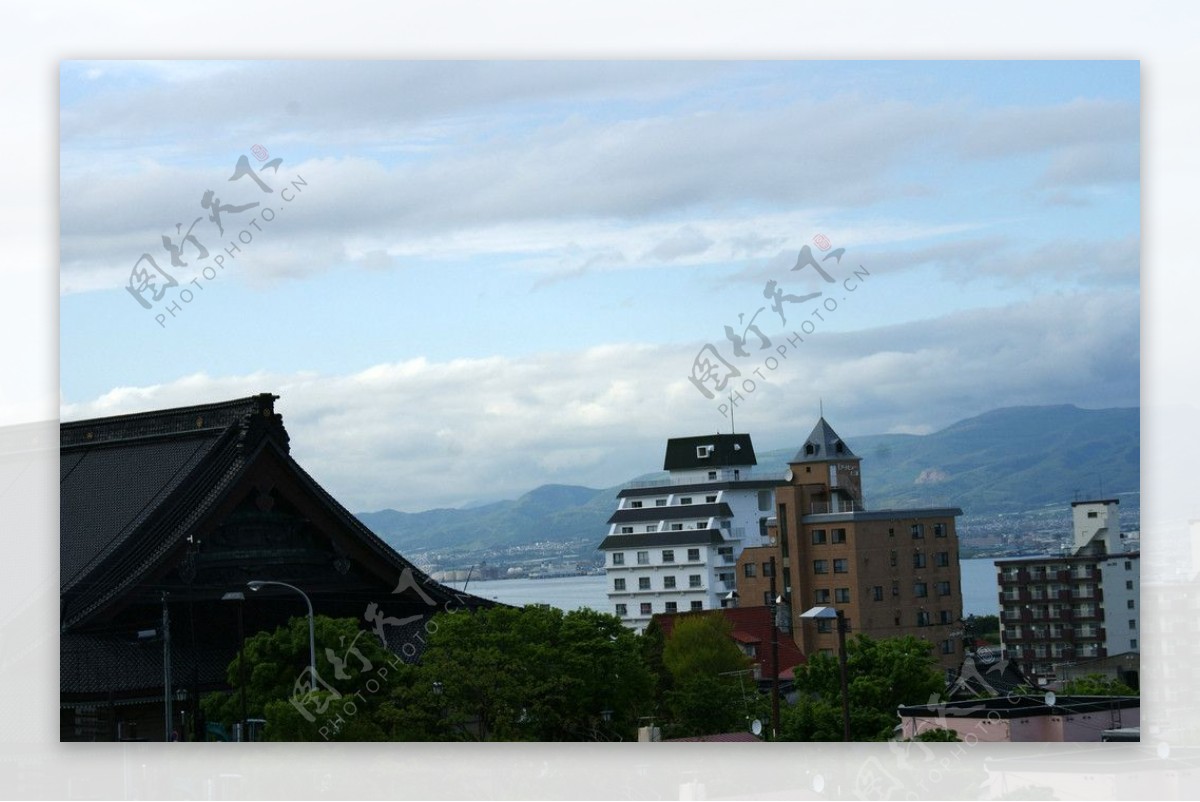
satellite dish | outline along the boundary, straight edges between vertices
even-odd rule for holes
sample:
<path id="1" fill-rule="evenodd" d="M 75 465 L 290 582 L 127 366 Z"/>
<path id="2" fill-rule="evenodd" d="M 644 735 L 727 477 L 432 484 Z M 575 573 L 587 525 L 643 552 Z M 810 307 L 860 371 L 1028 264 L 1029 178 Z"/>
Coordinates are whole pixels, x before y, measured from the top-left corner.
<path id="1" fill-rule="evenodd" d="M 761 720 L 757 719 L 754 719 L 751 724 L 751 732 L 756 736 L 761 736 L 763 728 Z"/>
<path id="2" fill-rule="evenodd" d="M 1044 701 L 1047 706 L 1054 706 L 1056 702 L 1056 694 L 1052 691 L 1048 691 L 1044 696 Z"/>

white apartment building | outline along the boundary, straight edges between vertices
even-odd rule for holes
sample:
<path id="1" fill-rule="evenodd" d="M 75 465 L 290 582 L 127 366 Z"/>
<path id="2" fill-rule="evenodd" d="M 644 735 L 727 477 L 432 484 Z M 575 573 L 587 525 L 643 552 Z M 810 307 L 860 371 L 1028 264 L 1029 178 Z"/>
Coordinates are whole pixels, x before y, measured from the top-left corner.
<path id="1" fill-rule="evenodd" d="M 629 626 L 641 631 L 655 614 L 720 608 L 728 603 L 735 588 L 735 563 L 744 548 L 766 544 L 766 520 L 774 514 L 774 491 L 781 477 L 756 471 L 756 459 L 749 434 L 714 435 L 668 439 L 664 465 L 669 477 L 657 482 L 636 483 L 618 492 L 618 507 L 610 519 L 608 535 L 598 548 L 604 551 L 610 608 Z"/>

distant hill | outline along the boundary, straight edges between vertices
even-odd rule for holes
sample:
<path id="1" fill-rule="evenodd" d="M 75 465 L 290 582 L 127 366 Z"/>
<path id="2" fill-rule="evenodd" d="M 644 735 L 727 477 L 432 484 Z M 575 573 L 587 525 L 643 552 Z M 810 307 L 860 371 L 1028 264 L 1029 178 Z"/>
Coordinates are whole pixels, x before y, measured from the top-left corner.
<path id="1" fill-rule="evenodd" d="M 863 460 L 864 496 L 868 508 L 950 505 L 961 507 L 968 516 L 1022 512 L 1044 506 L 1067 506 L 1073 499 L 1134 492 L 1140 489 L 1140 424 L 1138 408 L 1087 410 L 1068 405 L 997 409 L 956 423 L 930 435 L 843 435 L 851 449 Z M 619 488 L 596 489 L 551 483 L 537 488 L 516 499 L 461 509 L 439 509 L 409 514 L 392 510 L 357 514 L 360 520 L 400 551 L 440 549 L 471 550 L 518 545 L 544 540 L 602 539 Z M 759 467 L 783 469 L 800 446 L 759 454 Z"/>

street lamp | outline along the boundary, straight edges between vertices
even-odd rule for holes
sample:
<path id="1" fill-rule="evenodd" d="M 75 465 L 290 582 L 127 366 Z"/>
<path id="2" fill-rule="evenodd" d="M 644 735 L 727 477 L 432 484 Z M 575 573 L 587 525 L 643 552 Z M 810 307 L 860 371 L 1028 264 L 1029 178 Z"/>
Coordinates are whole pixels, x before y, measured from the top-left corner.
<path id="1" fill-rule="evenodd" d="M 840 676 L 843 728 L 843 740 L 847 742 L 851 741 L 848 687 L 848 676 L 846 646 L 845 640 L 846 626 L 843 610 L 824 606 L 817 606 L 810 609 L 801 614 L 799 618 L 822 619 L 836 619 L 836 623 L 838 635 L 838 651 Z"/>
<path id="2" fill-rule="evenodd" d="M 303 597 L 307 605 L 308 611 L 309 636 L 310 644 L 310 668 L 313 678 L 313 687 L 315 691 L 318 677 L 315 654 L 315 634 L 313 609 L 310 598 L 300 589 L 290 584 L 278 581 L 265 581 L 255 580 L 247 583 L 247 587 L 256 592 L 266 585 L 275 585 L 285 587 L 295 591 Z"/>
<path id="3" fill-rule="evenodd" d="M 239 671 L 240 703 L 241 720 L 238 741 L 245 740 L 247 724 L 247 716 L 245 688 L 244 642 L 245 638 L 244 631 L 244 613 L 245 595 L 240 591 L 233 591 L 223 594 L 222 601 L 238 601 Z"/>

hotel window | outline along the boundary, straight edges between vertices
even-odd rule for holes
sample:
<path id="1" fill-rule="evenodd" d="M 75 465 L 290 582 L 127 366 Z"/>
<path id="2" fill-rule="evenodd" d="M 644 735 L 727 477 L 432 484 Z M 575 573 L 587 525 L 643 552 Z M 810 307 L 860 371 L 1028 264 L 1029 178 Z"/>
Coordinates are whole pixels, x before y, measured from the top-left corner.
<path id="1" fill-rule="evenodd" d="M 1137 623 L 1136 619 L 1129 619 L 1128 622 L 1129 629 L 1137 629 Z"/>
<path id="2" fill-rule="evenodd" d="M 772 564 L 769 562 L 763 562 L 762 565 L 762 575 L 764 578 L 768 578 L 772 576 Z"/>
<path id="3" fill-rule="evenodd" d="M 833 562 L 834 573 L 848 573 L 848 559 L 835 559 Z"/>
<path id="4" fill-rule="evenodd" d="M 665 576 L 663 579 L 663 587 L 668 590 L 676 588 L 676 577 L 672 576 Z"/>
<path id="5" fill-rule="evenodd" d="M 709 480 L 713 480 L 717 479 L 717 471 L 709 471 L 707 475 L 707 476 Z"/>
<path id="6" fill-rule="evenodd" d="M 642 615 L 650 615 L 652 612 L 652 603 L 648 602 L 643 602 L 640 606 L 640 611 Z"/>
<path id="7" fill-rule="evenodd" d="M 752 578 L 756 576 L 757 572 L 757 567 L 755 563 L 749 562 L 743 565 L 744 576 L 747 578 Z"/>
<path id="8" fill-rule="evenodd" d="M 920 539 L 924 538 L 924 524 L 919 523 L 911 525 L 911 534 L 913 539 Z"/>
<path id="9" fill-rule="evenodd" d="M 689 588 L 700 588 L 702 585 L 702 576 L 694 574 L 689 576 Z"/>
<path id="10" fill-rule="evenodd" d="M 836 528 L 831 531 L 831 543 L 846 543 L 846 530 L 843 528 Z"/>
<path id="11" fill-rule="evenodd" d="M 758 511 L 763 512 L 770 511 L 772 506 L 771 491 L 765 490 L 758 491 Z"/>
<path id="12" fill-rule="evenodd" d="M 691 505 L 693 501 L 692 497 L 683 497 L 679 500 L 681 505 Z"/>
<path id="13" fill-rule="evenodd" d="M 650 577 L 639 577 L 638 581 L 639 585 L 639 590 L 650 590 Z"/>
<path id="14" fill-rule="evenodd" d="M 822 529 L 813 529 L 812 534 L 811 541 L 813 545 L 820 545 L 826 543 L 826 530 Z"/>
<path id="15" fill-rule="evenodd" d="M 614 581 L 614 591 L 626 591 L 626 582 L 625 578 L 615 578 Z"/>
<path id="16" fill-rule="evenodd" d="M 710 495 L 705 497 L 705 503 L 717 503 L 717 495 Z"/>
<path id="17" fill-rule="evenodd" d="M 941 581 L 936 583 L 937 596 L 947 596 L 951 595 L 951 583 L 948 581 Z"/>
<path id="18" fill-rule="evenodd" d="M 914 585 L 914 595 L 919 598 L 927 597 L 927 584 L 923 582 L 916 582 Z"/>
<path id="19" fill-rule="evenodd" d="M 1132 570 L 1132 562 L 1128 560 L 1124 561 L 1124 566 L 1125 570 Z"/>
<path id="20" fill-rule="evenodd" d="M 662 563 L 674 563 L 674 550 L 662 550 Z"/>
<path id="21" fill-rule="evenodd" d="M 835 602 L 845 604 L 850 602 L 850 592 L 849 588 L 836 588 L 834 594 Z"/>
<path id="22" fill-rule="evenodd" d="M 917 614 L 917 626 L 929 626 L 931 621 L 929 612 L 925 611 L 919 611 Z"/>
<path id="23" fill-rule="evenodd" d="M 632 508 L 643 508 L 643 501 L 638 500 L 636 501 L 631 501 L 630 506 Z"/>
<path id="24" fill-rule="evenodd" d="M 623 604 L 615 604 L 615 612 L 617 616 L 621 617 L 625 617 L 627 614 L 627 605 L 622 603 Z"/>
<path id="25" fill-rule="evenodd" d="M 624 553 L 620 552 L 616 552 L 612 554 L 612 565 L 623 565 L 625 561 L 624 557 L 625 557 Z"/>
<path id="26" fill-rule="evenodd" d="M 677 602 L 665 602 L 665 612 L 670 613 L 677 613 Z"/>
<path id="27" fill-rule="evenodd" d="M 952 623 L 952 615 L 950 611 L 946 610 L 939 611 L 939 623 L 944 624 L 948 624 Z"/>
<path id="28" fill-rule="evenodd" d="M 683 531 L 683 523 L 673 523 L 669 525 L 671 531 Z"/>
<path id="29" fill-rule="evenodd" d="M 819 605 L 828 604 L 830 601 L 830 589 L 818 589 L 814 591 L 814 604 Z"/>
<path id="30" fill-rule="evenodd" d="M 813 560 L 813 569 L 815 574 L 824 574 L 828 572 L 828 560 Z"/>
<path id="31" fill-rule="evenodd" d="M 700 611 L 704 609 L 702 601 L 697 600 L 690 603 L 690 609 L 693 611 Z"/>
<path id="32" fill-rule="evenodd" d="M 1138 643 L 1137 639 L 1131 639 L 1130 642 L 1130 648 L 1135 650 L 1138 649 Z"/>
<path id="33" fill-rule="evenodd" d="M 1134 609 L 1135 607 L 1135 602 L 1133 599 L 1129 599 L 1128 601 L 1127 599 L 1127 608 L 1130 609 Z"/>
<path id="34" fill-rule="evenodd" d="M 819 618 L 817 621 L 817 633 L 829 633 L 833 631 L 830 619 L 826 618 Z"/>
<path id="35" fill-rule="evenodd" d="M 913 568 L 921 569 L 926 567 L 926 556 L 922 553 L 913 553 Z"/>
<path id="36" fill-rule="evenodd" d="M 655 507 L 667 506 L 667 499 L 655 499 Z"/>
<path id="37" fill-rule="evenodd" d="M 649 555 L 648 551 L 637 551 L 637 565 L 649 565 Z"/>
<path id="38" fill-rule="evenodd" d="M 940 538 L 947 537 L 947 529 L 945 524 L 941 523 L 934 523 L 934 533 L 935 537 Z"/>
<path id="39" fill-rule="evenodd" d="M 687 560 L 690 562 L 698 562 L 700 559 L 700 550 L 697 548 L 689 548 L 687 552 Z"/>
<path id="40" fill-rule="evenodd" d="M 646 525 L 645 530 L 648 533 L 657 531 L 656 525 Z"/>
<path id="41" fill-rule="evenodd" d="M 1133 588 L 1133 584 L 1132 580 L 1126 580 L 1126 581 L 1125 585 L 1126 589 L 1132 590 Z"/>
<path id="42" fill-rule="evenodd" d="M 936 553 L 936 567 L 946 567 L 950 566 L 949 553 L 944 551 Z"/>
<path id="43" fill-rule="evenodd" d="M 622 526 L 620 530 L 621 534 L 633 534 L 633 526 Z"/>
<path id="44" fill-rule="evenodd" d="M 874 601 L 881 601 L 884 599 L 883 586 L 874 586 L 873 591 L 873 597 Z"/>

